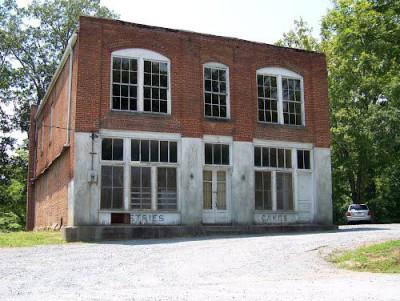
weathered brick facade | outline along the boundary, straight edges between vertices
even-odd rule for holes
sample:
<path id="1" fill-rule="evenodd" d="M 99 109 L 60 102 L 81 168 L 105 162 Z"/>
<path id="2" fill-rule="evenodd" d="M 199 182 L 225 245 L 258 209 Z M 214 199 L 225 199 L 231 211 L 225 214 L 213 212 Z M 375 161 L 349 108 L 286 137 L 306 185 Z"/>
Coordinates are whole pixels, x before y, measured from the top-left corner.
<path id="1" fill-rule="evenodd" d="M 325 58 L 322 54 L 235 39 L 128 23 L 119 21 L 87 17 L 81 17 L 76 42 L 73 48 L 73 59 L 70 98 L 69 93 L 69 57 L 65 62 L 58 77 L 38 113 L 34 110 L 29 134 L 30 144 L 30 181 L 28 193 L 28 228 L 40 228 L 58 224 L 68 225 L 68 187 L 74 176 L 74 162 L 79 161 L 74 152 L 74 137 L 76 132 L 97 132 L 102 129 L 174 133 L 180 133 L 183 137 L 200 138 L 204 135 L 232 136 L 233 141 L 251 141 L 258 139 L 310 143 L 317 147 L 330 148 L 330 131 L 327 89 L 327 79 Z M 149 49 L 168 57 L 171 62 L 171 115 L 158 115 L 136 112 L 116 112 L 110 110 L 110 79 L 111 53 L 117 49 L 136 48 Z M 305 126 L 299 126 L 263 124 L 257 121 L 257 93 L 256 70 L 265 67 L 282 67 L 300 74 L 304 80 L 304 98 Z M 230 97 L 230 120 L 215 120 L 204 117 L 203 105 L 203 64 L 207 62 L 219 62 L 229 67 Z M 70 133 L 69 142 L 67 136 L 68 129 Z"/>

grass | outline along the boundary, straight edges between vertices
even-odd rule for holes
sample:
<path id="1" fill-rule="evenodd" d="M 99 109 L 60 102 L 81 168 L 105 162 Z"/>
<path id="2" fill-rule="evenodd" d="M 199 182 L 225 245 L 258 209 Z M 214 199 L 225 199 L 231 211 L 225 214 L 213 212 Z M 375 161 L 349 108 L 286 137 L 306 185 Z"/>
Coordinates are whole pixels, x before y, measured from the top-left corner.
<path id="1" fill-rule="evenodd" d="M 338 265 L 339 267 L 356 271 L 372 272 L 377 273 L 400 273 L 400 240 L 393 240 L 382 243 L 362 247 L 352 251 L 347 251 L 343 253 L 334 255 L 331 256 L 330 261 Z"/>
<path id="2" fill-rule="evenodd" d="M 0 232 L 0 248 L 9 247 L 27 247 L 39 245 L 60 244 L 65 242 L 62 237 L 60 232 L 28 232 L 20 231 L 18 232 Z"/>

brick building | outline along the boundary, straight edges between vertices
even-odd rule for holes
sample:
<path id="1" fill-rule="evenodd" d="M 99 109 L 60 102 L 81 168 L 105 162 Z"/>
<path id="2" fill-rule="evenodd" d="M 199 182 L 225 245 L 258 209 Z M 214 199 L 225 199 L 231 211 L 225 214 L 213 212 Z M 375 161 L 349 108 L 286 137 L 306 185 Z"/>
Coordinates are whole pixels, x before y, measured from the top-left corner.
<path id="1" fill-rule="evenodd" d="M 89 17 L 81 17 L 78 30 L 71 39 L 62 61 L 40 106 L 32 108 L 29 136 L 28 229 L 39 229 L 54 225 L 75 227 L 127 223 L 131 224 L 176 225 L 227 224 L 231 225 L 284 224 L 332 224 L 329 113 L 325 58 L 322 54 L 229 38 Z"/>

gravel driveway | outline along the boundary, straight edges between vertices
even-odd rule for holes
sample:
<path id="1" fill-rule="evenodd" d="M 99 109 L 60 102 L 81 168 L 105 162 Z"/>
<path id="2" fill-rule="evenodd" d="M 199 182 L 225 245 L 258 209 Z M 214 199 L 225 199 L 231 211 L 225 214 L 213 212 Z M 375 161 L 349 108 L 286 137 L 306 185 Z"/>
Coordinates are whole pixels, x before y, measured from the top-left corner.
<path id="1" fill-rule="evenodd" d="M 45 246 L 15 249 L 0 249 L 0 300 L 265 300 L 400 300 L 400 275 L 361 273 L 339 270 L 322 258 L 336 249 L 345 249 L 370 242 L 392 239 L 400 239 L 400 224 L 384 225 L 343 226 L 338 231 L 326 233 L 297 234 L 258 236 L 242 236 L 155 240 L 123 241 L 93 244 L 78 243 L 55 246 Z"/>

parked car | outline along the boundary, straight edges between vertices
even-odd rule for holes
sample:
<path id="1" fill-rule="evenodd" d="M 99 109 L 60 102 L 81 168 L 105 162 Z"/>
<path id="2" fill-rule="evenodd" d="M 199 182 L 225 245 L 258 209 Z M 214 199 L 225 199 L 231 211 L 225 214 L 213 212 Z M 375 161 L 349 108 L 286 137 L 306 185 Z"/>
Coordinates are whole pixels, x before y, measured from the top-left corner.
<path id="1" fill-rule="evenodd" d="M 372 216 L 371 212 L 366 204 L 350 204 L 348 208 L 346 215 L 347 222 L 348 224 L 358 222 L 371 222 L 372 218 Z"/>

